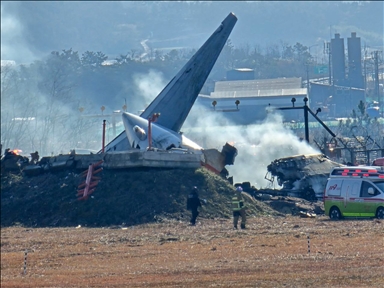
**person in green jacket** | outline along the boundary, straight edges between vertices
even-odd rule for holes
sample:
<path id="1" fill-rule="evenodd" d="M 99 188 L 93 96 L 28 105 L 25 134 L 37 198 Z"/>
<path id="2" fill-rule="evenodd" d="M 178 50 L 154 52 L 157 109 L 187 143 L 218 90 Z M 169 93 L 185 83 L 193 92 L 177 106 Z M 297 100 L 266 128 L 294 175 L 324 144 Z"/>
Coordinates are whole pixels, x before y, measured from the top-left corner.
<path id="1" fill-rule="evenodd" d="M 241 193 L 242 193 L 243 190 L 241 186 L 238 186 L 236 189 L 235 194 L 232 198 L 231 205 L 233 213 L 233 221 L 234 229 L 237 229 L 237 226 L 240 215 L 241 217 L 241 229 L 245 229 L 246 227 L 246 215 L 244 201 Z"/>

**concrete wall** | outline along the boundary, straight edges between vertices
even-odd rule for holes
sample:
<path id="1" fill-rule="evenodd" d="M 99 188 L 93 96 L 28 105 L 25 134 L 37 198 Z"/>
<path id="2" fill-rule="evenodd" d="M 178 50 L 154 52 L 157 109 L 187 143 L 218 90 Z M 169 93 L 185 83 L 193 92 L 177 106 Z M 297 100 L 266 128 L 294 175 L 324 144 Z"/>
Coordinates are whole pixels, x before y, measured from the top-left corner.
<path id="1" fill-rule="evenodd" d="M 103 167 L 109 169 L 127 168 L 134 167 L 158 167 L 181 168 L 196 168 L 201 167 L 201 161 L 204 161 L 204 157 L 200 154 L 183 153 L 179 153 L 164 151 L 123 151 L 121 152 L 106 153 L 104 156 L 104 160 Z"/>

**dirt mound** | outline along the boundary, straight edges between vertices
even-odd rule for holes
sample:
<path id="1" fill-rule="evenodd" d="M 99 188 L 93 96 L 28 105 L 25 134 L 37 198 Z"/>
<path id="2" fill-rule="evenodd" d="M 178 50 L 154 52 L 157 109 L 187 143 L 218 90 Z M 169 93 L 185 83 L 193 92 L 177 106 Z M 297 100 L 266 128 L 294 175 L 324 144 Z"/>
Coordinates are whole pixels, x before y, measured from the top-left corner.
<path id="1" fill-rule="evenodd" d="M 79 177 L 80 173 L 72 171 L 64 171 L 28 177 L 9 173 L 1 176 L 1 226 L 21 225 L 30 227 L 75 226 L 79 225 L 93 227 L 117 225 L 133 225 L 161 221 L 165 218 L 169 218 L 188 221 L 191 213 L 186 210 L 186 200 L 192 186 L 196 186 L 200 189 L 199 197 L 208 201 L 201 209 L 200 218 L 231 218 L 230 199 L 234 189 L 229 183 L 220 177 L 202 168 L 196 170 L 192 169 L 152 169 L 118 170 L 105 170 L 99 174 L 101 181 L 94 192 L 88 200 L 82 201 L 77 200 L 77 187 L 84 179 Z M 247 213 L 250 217 L 263 214 L 278 215 L 280 214 L 267 205 L 250 197 L 245 197 L 248 208 Z"/>

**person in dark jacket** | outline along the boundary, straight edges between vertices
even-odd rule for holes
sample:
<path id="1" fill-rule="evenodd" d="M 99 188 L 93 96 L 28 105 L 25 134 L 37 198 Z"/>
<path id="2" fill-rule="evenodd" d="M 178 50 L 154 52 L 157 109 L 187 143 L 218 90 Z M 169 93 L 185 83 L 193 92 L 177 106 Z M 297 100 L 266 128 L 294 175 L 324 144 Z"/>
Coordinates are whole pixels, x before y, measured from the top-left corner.
<path id="1" fill-rule="evenodd" d="M 195 187 L 193 187 L 191 192 L 188 196 L 187 203 L 187 209 L 190 210 L 191 210 L 192 214 L 190 222 L 191 226 L 194 226 L 196 223 L 196 219 L 199 213 L 198 211 L 198 207 L 201 206 L 201 202 L 199 197 L 198 194 L 198 189 L 195 185 Z"/>

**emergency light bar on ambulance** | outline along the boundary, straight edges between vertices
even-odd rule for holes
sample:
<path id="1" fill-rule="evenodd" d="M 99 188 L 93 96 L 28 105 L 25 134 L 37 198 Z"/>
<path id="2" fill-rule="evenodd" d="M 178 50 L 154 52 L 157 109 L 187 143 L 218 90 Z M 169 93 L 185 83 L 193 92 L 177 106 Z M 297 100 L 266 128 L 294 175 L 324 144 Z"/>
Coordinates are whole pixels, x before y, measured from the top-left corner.
<path id="1" fill-rule="evenodd" d="M 341 167 L 337 168 L 334 168 L 330 174 L 330 177 L 361 177 L 359 178 L 366 177 L 384 179 L 384 170 L 380 167 Z"/>

